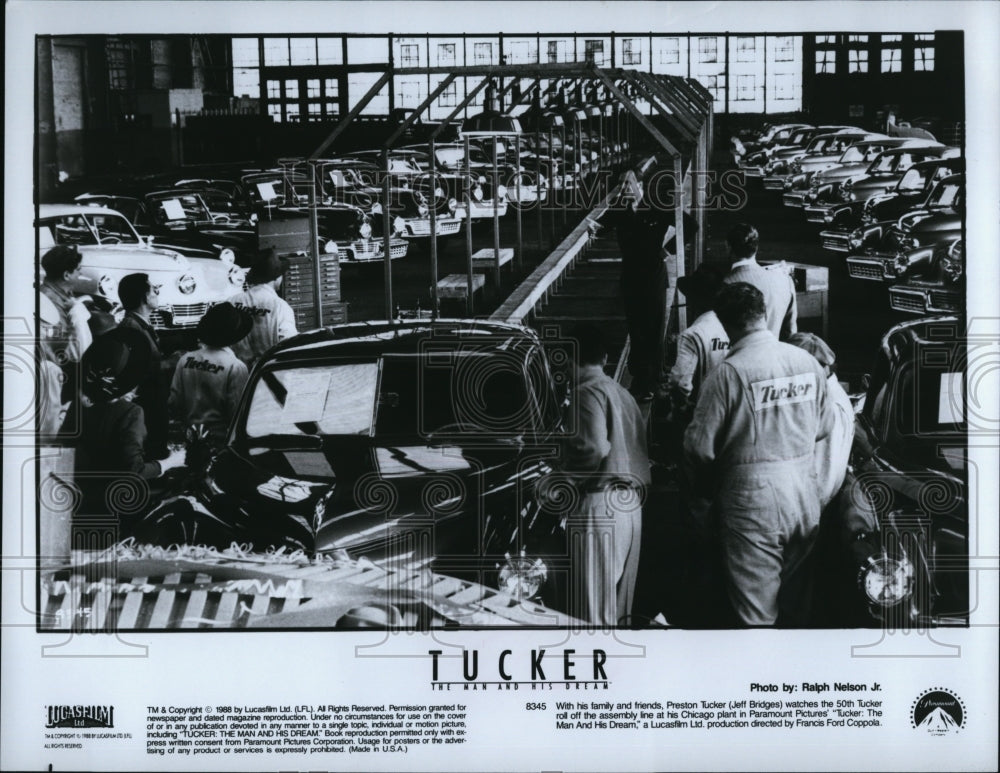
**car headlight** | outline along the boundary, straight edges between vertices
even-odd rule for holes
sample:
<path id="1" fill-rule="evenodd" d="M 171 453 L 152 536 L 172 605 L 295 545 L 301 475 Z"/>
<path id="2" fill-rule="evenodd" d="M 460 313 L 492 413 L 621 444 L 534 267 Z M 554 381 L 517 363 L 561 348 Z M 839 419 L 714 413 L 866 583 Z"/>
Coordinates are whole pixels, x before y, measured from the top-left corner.
<path id="1" fill-rule="evenodd" d="M 238 287 L 242 287 L 245 281 L 246 270 L 238 266 L 233 265 L 229 270 L 227 277 L 230 284 Z"/>
<path id="2" fill-rule="evenodd" d="M 906 599 L 912 594 L 914 583 L 914 568 L 911 562 L 905 557 L 898 559 L 883 556 L 877 559 L 870 558 L 868 564 L 862 571 L 860 580 L 863 590 L 870 601 L 883 607 L 893 606 Z"/>
<path id="3" fill-rule="evenodd" d="M 378 202 L 374 202 L 371 207 L 371 215 L 382 215 L 383 211 L 382 205 Z"/>
<path id="4" fill-rule="evenodd" d="M 177 283 L 178 289 L 182 294 L 188 295 L 194 292 L 196 288 L 196 281 L 195 277 L 189 274 L 186 274 L 179 278 Z"/>
<path id="5" fill-rule="evenodd" d="M 401 217 L 397 216 L 393 221 L 393 228 L 396 233 L 403 233 L 405 229 L 405 220 Z"/>
<path id="6" fill-rule="evenodd" d="M 102 275 L 98 282 L 98 288 L 102 295 L 112 298 L 117 297 L 115 296 L 117 285 L 117 281 L 112 277 L 108 275 Z"/>
<path id="7" fill-rule="evenodd" d="M 473 189 L 472 194 L 473 198 L 478 201 L 482 201 L 484 195 L 481 186 L 478 185 Z"/>
<path id="8" fill-rule="evenodd" d="M 457 200 L 452 197 L 448 199 L 447 206 L 449 213 L 453 214 L 457 211 L 458 205 Z"/>
<path id="9" fill-rule="evenodd" d="M 507 187 L 503 185 L 499 185 L 496 190 L 496 198 L 504 198 L 507 193 Z"/>
<path id="10" fill-rule="evenodd" d="M 900 252 L 893 257 L 893 267 L 897 275 L 900 275 L 906 272 L 909 266 L 909 260 L 906 253 Z"/>
<path id="11" fill-rule="evenodd" d="M 417 208 L 418 213 L 421 217 L 427 215 L 429 212 L 429 206 L 425 203 L 420 203 Z"/>
<path id="12" fill-rule="evenodd" d="M 860 249 L 864 242 L 864 236 L 861 229 L 856 229 L 849 234 L 848 243 L 851 250 Z"/>
<path id="13" fill-rule="evenodd" d="M 359 227 L 359 233 L 363 239 L 367 239 L 371 237 L 372 232 L 372 228 L 371 223 L 365 222 Z"/>
<path id="14" fill-rule="evenodd" d="M 231 265 L 235 263 L 235 254 L 233 250 L 229 248 L 223 248 L 219 255 L 220 260 L 226 263 Z"/>
<path id="15" fill-rule="evenodd" d="M 337 243 L 333 240 L 327 240 L 324 246 L 324 253 L 330 255 L 337 254 L 339 250 Z"/>
<path id="16" fill-rule="evenodd" d="M 512 557 L 507 554 L 505 564 L 500 567 L 498 578 L 498 588 L 509 595 L 517 601 L 527 600 L 535 596 L 539 591 L 547 579 L 548 573 L 545 563 L 539 558 L 531 558 L 526 556 Z"/>

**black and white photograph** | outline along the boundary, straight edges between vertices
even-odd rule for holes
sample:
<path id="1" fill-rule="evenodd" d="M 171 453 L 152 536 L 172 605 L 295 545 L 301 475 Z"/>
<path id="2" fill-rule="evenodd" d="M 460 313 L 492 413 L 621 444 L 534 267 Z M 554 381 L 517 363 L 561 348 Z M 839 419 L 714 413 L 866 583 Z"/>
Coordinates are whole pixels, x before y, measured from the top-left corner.
<path id="1" fill-rule="evenodd" d="M 4 712 L 5 764 L 54 769 L 624 769 L 873 769 L 890 752 L 901 769 L 987 770 L 996 764 L 998 366 L 997 181 L 997 7 L 979 3 L 624 3 L 119 2 L 8 3 L 4 359 Z M 514 751 L 498 721 L 528 745 Z"/>

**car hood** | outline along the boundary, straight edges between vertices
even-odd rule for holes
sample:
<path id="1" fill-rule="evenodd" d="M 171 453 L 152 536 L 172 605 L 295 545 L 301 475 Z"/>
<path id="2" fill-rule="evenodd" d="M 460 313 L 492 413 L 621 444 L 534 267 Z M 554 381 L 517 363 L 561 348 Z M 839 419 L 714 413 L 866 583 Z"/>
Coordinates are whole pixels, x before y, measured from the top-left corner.
<path id="1" fill-rule="evenodd" d="M 141 270 L 146 272 L 155 271 L 166 271 L 173 272 L 187 270 L 191 264 L 183 255 L 171 250 L 140 244 L 109 244 L 107 245 L 84 245 L 79 247 L 84 267 L 98 267 L 131 272 Z"/>
<path id="2" fill-rule="evenodd" d="M 867 167 L 867 161 L 862 163 L 833 165 L 817 171 L 812 179 L 819 184 L 822 184 L 845 179 L 864 171 Z"/>
<path id="3" fill-rule="evenodd" d="M 391 443 L 364 438 L 327 438 L 320 448 L 225 450 L 217 457 L 210 472 L 211 481 L 247 513 L 253 523 L 266 517 L 269 529 L 295 535 L 299 542 L 318 552 L 342 549 L 358 553 L 371 552 L 393 535 L 413 530 L 415 523 L 436 523 L 462 513 L 478 512 L 484 494 L 504 489 L 516 491 L 518 478 L 530 473 L 532 466 L 519 462 L 524 452 L 517 445 L 485 444 L 479 446 L 429 445 L 422 441 Z"/>

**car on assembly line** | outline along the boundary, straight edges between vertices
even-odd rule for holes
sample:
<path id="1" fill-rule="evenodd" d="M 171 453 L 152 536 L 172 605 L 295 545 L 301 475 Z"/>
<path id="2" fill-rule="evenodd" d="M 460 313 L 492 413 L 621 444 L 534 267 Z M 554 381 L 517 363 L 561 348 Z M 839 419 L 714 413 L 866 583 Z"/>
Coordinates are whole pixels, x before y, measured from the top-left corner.
<path id="1" fill-rule="evenodd" d="M 946 248 L 938 246 L 930 262 L 921 272 L 914 271 L 913 275 L 889 288 L 889 302 L 892 309 L 906 313 L 931 314 L 964 313 L 965 309 L 966 284 L 964 242 L 960 238 Z"/>
<path id="2" fill-rule="evenodd" d="M 863 408 L 857 416 L 851 463 L 861 491 L 868 495 L 874 522 L 849 528 L 843 536 L 839 573 L 843 589 L 833 601 L 847 611 L 840 626 L 882 626 L 899 630 L 923 630 L 929 627 L 967 625 L 970 608 L 969 577 L 969 523 L 968 430 L 966 396 L 967 365 L 971 355 L 963 317 L 939 315 L 906 322 L 892 328 L 882 339 L 872 371 L 866 376 L 867 390 Z"/>
<path id="3" fill-rule="evenodd" d="M 322 554 L 344 551 L 350 556 L 428 562 L 434 572 L 518 590 L 523 597 L 537 596 L 552 608 L 565 609 L 566 537 L 555 492 L 560 486 L 550 464 L 563 432 L 562 396 L 539 337 L 530 329 L 506 323 L 466 320 L 351 323 L 305 333 L 279 343 L 261 358 L 252 371 L 224 449 L 212 460 L 194 489 L 165 501 L 145 517 L 136 532 L 140 541 L 218 545 L 252 544 L 254 550 L 284 548 Z"/>
<path id="4" fill-rule="evenodd" d="M 739 168 L 747 178 L 763 178 L 768 173 L 767 166 L 771 161 L 778 162 L 802 152 L 816 136 L 831 133 L 842 130 L 861 131 L 861 128 L 835 125 L 825 125 L 821 126 L 806 126 L 795 130 L 784 140 L 750 153 L 741 160 Z"/>
<path id="5" fill-rule="evenodd" d="M 883 282 L 894 282 L 910 274 L 922 272 L 933 260 L 936 248 L 950 246 L 952 242 L 961 237 L 965 212 L 964 197 L 964 175 L 954 175 L 940 181 L 923 206 L 907 213 L 894 222 L 879 223 L 856 229 L 849 242 L 852 252 L 847 259 L 848 274 L 853 278 Z"/>
<path id="6" fill-rule="evenodd" d="M 739 167 L 743 159 L 753 153 L 787 142 L 795 131 L 812 127 L 808 124 L 802 123 L 786 123 L 784 124 L 765 124 L 759 132 L 747 131 L 731 138 L 731 150 L 734 163 Z"/>
<path id="7" fill-rule="evenodd" d="M 39 250 L 38 260 L 54 245 L 71 245 L 77 248 L 82 258 L 80 278 L 73 289 L 78 294 L 102 297 L 117 318 L 124 313 L 118 297 L 118 283 L 126 275 L 139 272 L 148 274 L 152 283 L 160 287 L 160 307 L 152 314 L 150 322 L 162 334 L 179 333 L 194 327 L 212 304 L 223 300 L 238 289 L 228 281 L 229 266 L 219 265 L 223 273 L 212 282 L 206 281 L 202 267 L 178 252 L 152 244 L 138 234 L 126 217 L 117 211 L 106 207 L 62 204 L 41 204 L 36 225 Z"/>
<path id="8" fill-rule="evenodd" d="M 783 191 L 787 180 L 791 179 L 802 167 L 803 163 L 812 163 L 814 159 L 817 166 L 827 163 L 839 157 L 847 147 L 857 142 L 870 138 L 879 138 L 883 136 L 861 130 L 842 129 L 837 131 L 813 136 L 806 148 L 779 152 L 764 167 L 763 189 L 771 191 Z"/>

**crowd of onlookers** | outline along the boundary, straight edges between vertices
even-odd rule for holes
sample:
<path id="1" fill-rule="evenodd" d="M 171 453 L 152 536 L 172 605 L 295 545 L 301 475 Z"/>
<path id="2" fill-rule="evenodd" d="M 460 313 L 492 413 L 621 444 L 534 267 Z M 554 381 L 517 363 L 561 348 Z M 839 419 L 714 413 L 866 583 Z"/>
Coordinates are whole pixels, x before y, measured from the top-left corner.
<path id="1" fill-rule="evenodd" d="M 44 440 L 76 446 L 76 479 L 87 507 L 104 508 L 108 484 L 133 475 L 150 481 L 185 463 L 184 431 L 195 431 L 211 447 L 221 446 L 254 361 L 273 344 L 296 333 L 294 313 L 278 294 L 286 265 L 271 251 L 260 254 L 248 273 L 246 290 L 209 309 L 196 326 L 197 349 L 165 342 L 155 324 L 160 290 L 144 272 L 125 275 L 117 285 L 118 314 L 97 309 L 91 297 L 74 295 L 73 286 L 79 275 L 82 256 L 74 246 L 58 245 L 40 259 L 45 273 L 39 296 L 39 435 Z"/>

